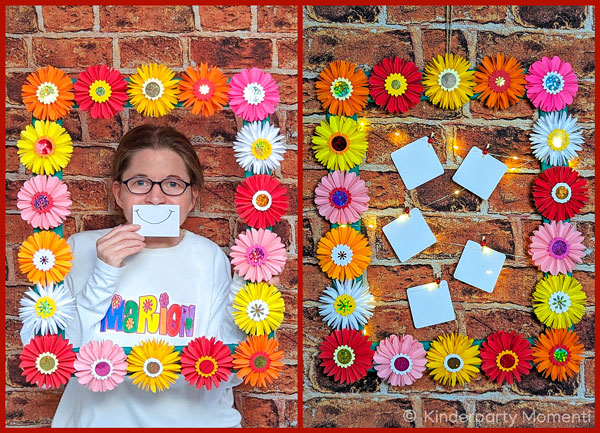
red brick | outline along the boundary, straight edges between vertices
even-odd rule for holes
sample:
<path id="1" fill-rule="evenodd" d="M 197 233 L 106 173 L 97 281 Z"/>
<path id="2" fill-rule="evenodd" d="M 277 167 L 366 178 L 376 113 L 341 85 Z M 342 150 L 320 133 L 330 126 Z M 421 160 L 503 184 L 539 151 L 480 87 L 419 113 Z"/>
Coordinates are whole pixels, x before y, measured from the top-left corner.
<path id="1" fill-rule="evenodd" d="M 17 211 L 18 209 L 16 205 L 17 201 L 17 195 L 19 191 L 24 184 L 25 180 L 21 180 L 13 181 L 5 180 L 5 197 L 6 201 L 5 202 L 6 210 L 10 210 Z"/>
<path id="2" fill-rule="evenodd" d="M 586 256 L 584 256 L 583 261 L 584 264 L 595 264 L 595 232 L 594 230 L 595 226 L 595 222 L 577 222 L 574 226 L 584 237 L 583 243 L 586 248 Z"/>
<path id="3" fill-rule="evenodd" d="M 222 181 L 206 181 L 204 188 L 204 192 L 200 200 L 200 208 L 205 212 L 235 213 L 234 198 L 235 192 L 238 182 Z"/>
<path id="4" fill-rule="evenodd" d="M 281 290 L 289 290 L 295 293 L 297 299 L 298 280 L 298 259 L 296 258 L 290 257 L 287 261 L 283 271 L 282 272 L 279 277 L 280 279 L 280 286 Z M 293 302 L 295 306 L 298 300 L 294 300 Z M 297 311 L 294 311 L 294 314 L 297 314 Z M 290 308 L 292 308 L 291 305 L 290 303 Z"/>
<path id="5" fill-rule="evenodd" d="M 295 107 L 290 110 L 285 110 L 285 121 L 281 126 L 281 133 L 285 135 L 290 144 L 298 145 L 298 107 L 298 100 Z"/>
<path id="6" fill-rule="evenodd" d="M 507 120 L 524 119 L 528 120 L 533 118 L 535 110 L 533 106 L 529 100 L 525 98 L 519 99 L 517 103 L 505 109 L 493 109 L 489 108 L 478 99 L 469 101 L 469 109 L 473 117 L 473 118 L 490 120 L 495 119 L 503 119 Z"/>
<path id="7" fill-rule="evenodd" d="M 320 22 L 341 23 L 339 24 L 352 23 L 358 24 L 365 23 L 376 23 L 381 10 L 381 6 L 310 6 L 306 8 L 306 12 L 311 19 Z"/>
<path id="8" fill-rule="evenodd" d="M 294 361 L 297 359 L 298 349 L 298 330 L 296 326 L 284 325 L 283 325 L 275 331 L 275 337 L 279 343 L 277 351 L 278 350 L 284 351 L 284 359 Z"/>
<path id="9" fill-rule="evenodd" d="M 586 397 L 593 397 L 595 393 L 595 359 L 589 358 L 584 360 L 585 378 L 585 393 Z"/>
<path id="10" fill-rule="evenodd" d="M 121 54 L 121 66 L 127 68 L 136 68 L 142 65 L 152 63 L 159 63 L 171 68 L 183 67 L 183 49 L 181 39 L 176 37 L 156 36 L 149 36 L 147 37 L 131 37 L 120 39 L 118 41 Z"/>
<path id="11" fill-rule="evenodd" d="M 50 424 L 62 395 L 63 389 L 53 390 L 48 390 L 32 389 L 25 392 L 6 391 L 6 424 L 13 426 L 23 426 L 50 427 Z"/>
<path id="12" fill-rule="evenodd" d="M 468 427 L 468 417 L 466 411 L 465 404 L 460 401 L 450 401 L 426 398 L 422 400 L 423 422 L 423 427 Z"/>
<path id="13" fill-rule="evenodd" d="M 388 24 L 407 24 L 429 22 L 445 22 L 446 18 L 446 9 L 442 6 L 388 6 Z M 471 21 L 479 23 L 497 23 L 504 22 L 506 18 L 506 6 L 455 6 L 453 10 L 453 21 Z"/>
<path id="14" fill-rule="evenodd" d="M 117 215 L 83 215 L 82 222 L 82 231 L 95 230 L 99 230 L 107 228 L 111 228 L 115 227 L 120 224 L 125 222 L 124 218 Z"/>
<path id="15" fill-rule="evenodd" d="M 370 291 L 377 301 L 391 302 L 396 301 L 407 301 L 406 289 L 417 286 L 430 283 L 436 279 L 431 266 L 426 265 L 384 266 L 370 265 L 367 269 L 367 280 Z"/>
<path id="16" fill-rule="evenodd" d="M 5 219 L 6 236 L 5 240 L 7 244 L 15 245 L 19 246 L 25 239 L 33 233 L 33 229 L 26 221 L 21 218 L 20 214 L 6 214 Z"/>
<path id="17" fill-rule="evenodd" d="M 20 301 L 24 296 L 24 295 L 32 286 L 18 285 L 16 286 L 6 286 L 6 307 L 5 314 L 12 316 L 18 316 L 18 311 L 20 307 Z"/>
<path id="18" fill-rule="evenodd" d="M 21 131 L 25 129 L 26 125 L 30 124 L 32 120 L 31 114 L 24 108 L 6 108 L 5 113 L 5 122 L 6 140 L 12 140 L 16 141 L 20 139 L 20 135 Z"/>
<path id="19" fill-rule="evenodd" d="M 594 123 L 595 84 L 591 83 L 579 81 L 577 94 L 572 105 L 568 106 L 568 111 L 575 119 L 576 117 L 579 124 L 587 122 Z M 585 141 L 589 143 L 594 141 Z"/>
<path id="20" fill-rule="evenodd" d="M 283 180 L 290 180 L 294 179 L 295 182 L 297 182 L 298 174 L 298 167 L 297 150 L 288 148 L 281 163 L 281 173 Z M 296 201 L 296 196 L 289 199 Z M 287 146 L 290 145 L 286 142 Z"/>
<path id="21" fill-rule="evenodd" d="M 303 79 L 302 98 L 302 104 L 303 116 L 308 116 L 312 114 L 317 114 L 324 115 L 324 111 L 321 102 L 317 99 L 316 94 L 316 86 L 315 88 L 316 79 Z M 304 60 L 303 67 L 307 66 L 306 60 Z M 304 47 L 302 52 L 306 52 L 306 47 Z M 318 69 L 319 72 L 322 69 Z"/>
<path id="22" fill-rule="evenodd" d="M 457 195 L 453 194 L 461 187 L 451 180 L 457 170 L 445 170 L 443 174 L 412 190 L 411 196 L 413 204 L 422 211 L 431 211 L 448 213 L 453 212 L 459 213 L 464 212 L 480 212 L 481 199 L 467 190 L 462 191 Z"/>
<path id="23" fill-rule="evenodd" d="M 587 298 L 587 304 L 591 305 L 595 304 L 595 272 L 579 271 L 574 271 L 571 276 L 576 279 L 581 283 L 583 290 L 586 294 Z"/>
<path id="24" fill-rule="evenodd" d="M 579 383 L 578 379 L 579 375 L 573 377 L 564 381 L 553 381 L 546 378 L 534 368 L 533 368 L 528 375 L 523 376 L 520 382 L 516 382 L 510 385 L 512 391 L 517 394 L 525 395 L 560 396 L 573 396 L 577 395 Z"/>
<path id="25" fill-rule="evenodd" d="M 324 170 L 324 166 L 316 160 L 312 146 L 311 142 L 313 134 L 315 134 L 315 129 L 317 125 L 309 124 L 311 125 L 303 125 L 303 143 L 302 150 L 303 170 L 311 169 L 315 169 Z M 325 171 L 322 173 L 326 173 Z"/>
<path id="26" fill-rule="evenodd" d="M 76 5 L 78 6 L 42 6 L 42 14 L 44 21 L 44 26 L 46 31 L 55 32 L 63 32 L 92 30 L 94 22 L 94 15 L 92 6 Z"/>
<path id="27" fill-rule="evenodd" d="M 8 172 L 16 172 L 19 170 L 20 162 L 19 157 L 17 153 L 18 149 L 16 146 L 6 146 L 5 151 L 5 170 L 8 174 Z"/>
<path id="28" fill-rule="evenodd" d="M 33 56 L 35 63 L 39 66 L 51 65 L 60 68 L 85 68 L 91 65 L 103 63 L 111 66 L 113 60 L 112 53 L 112 41 L 107 38 L 83 38 L 65 39 L 43 38 L 33 38 Z"/>
<path id="29" fill-rule="evenodd" d="M 123 127 L 123 122 L 121 117 L 119 114 L 108 119 L 95 119 L 91 118 L 90 114 L 86 112 L 81 112 L 81 116 L 86 119 L 87 127 L 90 139 L 92 141 L 103 143 L 118 143 L 124 134 Z"/>
<path id="30" fill-rule="evenodd" d="M 322 177 L 327 175 L 327 170 L 323 169 L 324 170 L 304 170 L 303 177 L 303 207 L 304 211 L 316 210 L 316 205 L 314 202 L 315 194 L 314 192 L 318 184 Z"/>
<path id="31" fill-rule="evenodd" d="M 291 75 L 271 74 L 273 79 L 277 82 L 279 90 L 280 96 L 280 104 L 298 104 L 298 91 L 297 78 L 295 75 Z"/>
<path id="32" fill-rule="evenodd" d="M 26 47 L 23 39 L 11 38 L 6 37 L 5 44 L 6 66 L 7 68 L 16 67 L 26 67 L 27 65 Z"/>
<path id="33" fill-rule="evenodd" d="M 288 221 L 281 220 L 273 226 L 273 232 L 278 235 L 281 239 L 286 249 L 288 252 L 292 241 L 292 229 Z"/>
<path id="34" fill-rule="evenodd" d="M 278 55 L 278 68 L 296 69 L 297 65 L 298 53 L 298 45 L 296 39 L 286 39 L 282 40 L 278 40 L 276 43 L 276 47 Z"/>
<path id="35" fill-rule="evenodd" d="M 442 29 L 438 30 L 426 30 L 422 31 L 423 49 L 423 57 L 425 64 L 426 64 L 439 55 L 443 57 L 446 51 L 446 41 L 445 30 Z M 452 35 L 452 54 L 459 55 L 468 60 L 468 44 L 464 32 L 460 30 L 454 29 Z M 475 67 L 475 65 L 471 65 L 471 69 Z"/>
<path id="36" fill-rule="evenodd" d="M 583 427 L 594 427 L 594 404 L 577 403 L 573 404 L 567 401 L 536 401 L 534 406 L 530 400 L 516 400 L 503 403 L 490 400 L 476 400 L 475 405 L 475 427 L 491 427 L 495 428 L 506 427 L 566 428 Z"/>
<path id="37" fill-rule="evenodd" d="M 291 292 L 283 291 L 280 285 L 277 285 L 285 304 L 284 323 L 291 326 L 297 326 L 298 321 L 297 310 L 298 312 L 297 297 L 297 291 Z"/>
<path id="38" fill-rule="evenodd" d="M 275 401 L 265 398 L 258 398 L 240 393 L 235 394 L 235 405 L 242 415 L 242 427 L 245 428 L 260 427 L 264 428 L 273 427 L 278 427 L 279 411 Z"/>
<path id="39" fill-rule="evenodd" d="M 34 33 L 38 31 L 37 14 L 33 6 L 18 5 L 20 6 L 11 5 L 6 7 L 5 20 L 6 18 L 6 33 Z"/>
<path id="40" fill-rule="evenodd" d="M 327 326 L 320 315 L 317 307 L 303 307 L 303 314 L 302 330 L 303 336 L 303 351 L 308 347 L 314 347 L 318 348 L 322 342 L 333 330 Z"/>
<path id="41" fill-rule="evenodd" d="M 303 290 L 303 300 L 308 300 L 317 301 L 327 286 L 332 284 L 331 279 L 327 278 L 326 274 L 321 271 L 318 265 L 308 264 L 303 264 L 303 282 L 302 286 Z"/>
<path id="42" fill-rule="evenodd" d="M 108 199 L 109 189 L 105 183 L 101 181 L 82 180 L 74 179 L 65 179 L 65 183 L 66 183 L 71 196 L 72 204 L 71 211 L 86 210 L 84 211 L 101 210 L 108 210 Z"/>
<path id="43" fill-rule="evenodd" d="M 490 310 L 475 310 L 465 311 L 465 318 L 467 335 L 471 338 L 476 339 L 486 339 L 489 335 L 498 330 L 514 331 L 520 333 L 526 338 L 532 338 L 540 334 L 544 328 L 542 324 L 538 321 L 533 312 L 526 312 L 518 310 L 502 309 L 495 308 Z"/>
<path id="44" fill-rule="evenodd" d="M 297 400 L 285 400 L 285 404 L 284 421 L 281 427 L 298 427 L 298 405 Z"/>
<path id="45" fill-rule="evenodd" d="M 293 394 L 297 392 L 297 365 L 289 365 L 285 364 L 279 376 L 275 379 L 271 383 L 264 387 L 253 387 L 248 384 L 242 384 L 235 388 L 236 392 L 259 392 L 263 393 L 276 392 L 286 394 Z"/>
<path id="46" fill-rule="evenodd" d="M 267 39 L 258 39 L 252 38 L 244 39 L 236 37 L 201 37 L 203 38 L 192 37 L 190 40 L 190 59 L 197 63 L 206 62 L 212 63 L 215 59 L 219 59 L 219 68 L 248 68 L 255 67 L 265 69 L 272 68 L 272 62 L 273 42 Z"/>
<path id="47" fill-rule="evenodd" d="M 6 75 L 6 81 L 5 85 L 6 91 L 6 96 L 7 102 L 17 105 L 23 105 L 22 99 L 21 92 L 22 87 L 29 73 L 23 72 L 8 72 Z"/>
<path id="48" fill-rule="evenodd" d="M 223 176 L 243 178 L 245 172 L 237 162 L 232 147 L 204 145 L 196 145 L 195 148 L 201 163 L 205 169 L 204 174 L 205 178 L 216 176 Z"/>
<path id="49" fill-rule="evenodd" d="M 579 6 L 535 6 L 513 6 L 511 7 L 516 23 L 524 27 L 540 29 L 580 29 L 584 27 L 587 14 L 587 7 L 583 5 Z"/>
<path id="50" fill-rule="evenodd" d="M 404 201 L 406 190 L 397 172 L 382 172 L 360 171 L 360 178 L 365 181 L 369 196 L 369 209 L 378 209 L 399 208 L 404 206 Z"/>
<path id="51" fill-rule="evenodd" d="M 532 192 L 533 184 L 539 175 L 535 174 L 522 174 L 510 172 L 510 168 L 522 164 L 521 160 L 515 163 L 509 160 L 503 160 L 508 165 L 509 169 L 504 175 L 497 186 L 488 199 L 489 207 L 489 211 L 492 213 L 510 214 L 515 213 L 536 213 L 537 211 L 533 203 Z"/>
<path id="52" fill-rule="evenodd" d="M 595 213 L 595 177 L 589 177 L 585 179 L 587 183 L 587 201 L 583 208 L 581 209 L 580 213 L 583 215 L 591 213 Z"/>
<path id="53" fill-rule="evenodd" d="M 225 31 L 250 30 L 251 22 L 251 15 L 250 6 L 245 6 L 241 5 L 231 6 L 220 5 L 218 6 L 198 6 L 199 10 L 200 22 L 203 31 Z"/>
<path id="54" fill-rule="evenodd" d="M 584 144 L 582 150 L 578 154 L 577 158 L 572 165 L 576 170 L 594 170 L 595 166 L 595 145 L 594 147 L 595 139 L 595 130 L 584 130 L 582 134 L 584 140 Z"/>
<path id="55" fill-rule="evenodd" d="M 574 325 L 573 330 L 579 335 L 580 341 L 584 346 L 586 350 L 592 350 L 595 346 L 595 327 L 594 329 L 595 317 L 593 311 L 585 311 L 585 313 L 581 321 Z"/>
<path id="56" fill-rule="evenodd" d="M 181 227 L 187 230 L 205 237 L 218 244 L 219 246 L 224 247 L 230 246 L 231 240 L 229 221 L 224 218 L 214 218 L 192 217 L 190 216 Z"/>
<path id="57" fill-rule="evenodd" d="M 67 217 L 67 218 L 63 224 L 63 237 L 66 239 L 73 234 L 77 232 L 76 227 L 76 222 L 74 217 L 72 216 Z"/>
<path id="58" fill-rule="evenodd" d="M 89 147 L 74 147 L 70 162 L 62 172 L 66 175 L 82 175 L 92 177 L 105 177 L 110 178 L 111 172 L 112 161 L 114 153 L 114 149 L 106 147 L 95 146 Z"/>
<path id="59" fill-rule="evenodd" d="M 6 364 L 5 368 L 6 378 L 6 384 L 11 387 L 16 388 L 37 388 L 37 386 L 28 385 L 22 373 L 23 369 L 19 368 L 20 361 L 18 352 L 13 354 L 6 354 Z M 23 395 L 27 395 L 24 392 Z"/>
<path id="60" fill-rule="evenodd" d="M 282 5 L 280 6 L 258 6 L 257 23 L 259 32 L 297 33 L 298 21 L 297 13 L 298 9 L 296 5 Z"/>
<path id="61" fill-rule="evenodd" d="M 123 32 L 156 31 L 174 33 L 188 32 L 194 30 L 194 20 L 192 6 L 137 6 L 129 5 L 127 6 L 100 6 L 100 29 L 104 32 Z"/>
<path id="62" fill-rule="evenodd" d="M 5 327 L 6 333 L 5 335 L 6 339 L 6 351 L 12 350 L 21 352 L 23 345 L 20 336 L 20 332 L 22 327 L 22 323 L 20 320 L 7 318 Z"/>

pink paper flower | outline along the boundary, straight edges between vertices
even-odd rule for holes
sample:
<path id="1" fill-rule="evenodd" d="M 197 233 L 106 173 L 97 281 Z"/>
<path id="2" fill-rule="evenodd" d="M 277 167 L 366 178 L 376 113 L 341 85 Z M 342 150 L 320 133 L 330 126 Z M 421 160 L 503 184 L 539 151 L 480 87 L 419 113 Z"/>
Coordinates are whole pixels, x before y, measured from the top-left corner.
<path id="1" fill-rule="evenodd" d="M 534 235 L 530 237 L 531 241 L 529 248 L 529 253 L 532 257 L 533 262 L 544 272 L 550 272 L 553 276 L 560 273 L 565 274 L 574 270 L 577 263 L 581 263 L 584 255 L 585 246 L 582 243 L 583 239 L 583 235 L 567 222 L 553 221 L 549 224 L 545 223 L 539 226 L 538 230 L 534 231 Z"/>
<path id="2" fill-rule="evenodd" d="M 70 213 L 70 207 L 72 203 L 70 199 L 70 195 L 65 184 L 55 176 L 38 175 L 29 179 L 22 187 L 17 196 L 17 206 L 21 213 L 22 218 L 35 228 L 39 228 L 45 230 L 56 227 L 63 223 L 66 218 Z"/>
<path id="3" fill-rule="evenodd" d="M 527 95 L 535 107 L 547 112 L 562 110 L 567 105 L 572 103 L 578 89 L 577 78 L 570 64 L 561 60 L 558 56 L 554 56 L 551 60 L 546 56 L 531 65 L 526 76 L 527 85 L 526 83 Z"/>
<path id="4" fill-rule="evenodd" d="M 127 83 L 122 75 L 119 71 L 104 65 L 96 65 L 89 67 L 79 74 L 77 81 L 74 85 L 75 99 L 81 110 L 89 111 L 93 119 L 107 119 L 112 117 L 122 110 L 128 99 L 127 92 Z"/>
<path id="5" fill-rule="evenodd" d="M 276 107 L 279 102 L 280 98 L 277 84 L 270 75 L 257 68 L 245 69 L 233 76 L 230 83 L 229 100 L 229 106 L 237 116 L 249 122 L 266 119 L 270 114 L 274 113 Z"/>
<path id="6" fill-rule="evenodd" d="M 282 270 L 286 260 L 286 253 L 285 248 L 278 235 L 268 230 L 251 228 L 240 234 L 231 250 L 232 263 L 236 272 L 243 278 L 255 282 L 268 281 L 274 276 L 278 275 Z"/>
<path id="7" fill-rule="evenodd" d="M 410 335 L 405 335 L 401 338 L 395 335 L 392 335 L 381 341 L 374 356 L 375 369 L 380 377 L 393 386 L 405 386 L 413 384 L 416 380 L 422 377 L 427 362 L 426 357 L 426 352 L 422 344 Z"/>
<path id="8" fill-rule="evenodd" d="M 127 367 L 126 356 L 123 349 L 109 340 L 100 342 L 93 340 L 81 347 L 73 365 L 75 369 L 75 375 L 79 383 L 85 386 L 94 392 L 103 392 L 112 390 L 119 384 L 123 382 Z"/>
<path id="9" fill-rule="evenodd" d="M 366 190 L 365 182 L 352 172 L 342 171 L 335 171 L 323 177 L 315 190 L 315 202 L 317 205 L 319 213 L 329 221 L 335 224 L 349 224 L 357 221 L 368 208 L 369 197 Z"/>

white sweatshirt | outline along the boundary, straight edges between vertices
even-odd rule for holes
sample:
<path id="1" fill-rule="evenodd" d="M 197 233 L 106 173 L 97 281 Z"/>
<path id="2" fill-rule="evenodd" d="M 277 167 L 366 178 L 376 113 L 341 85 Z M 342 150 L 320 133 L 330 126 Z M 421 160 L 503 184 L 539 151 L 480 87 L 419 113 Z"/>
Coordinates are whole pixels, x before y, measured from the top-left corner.
<path id="1" fill-rule="evenodd" d="M 67 325 L 65 334 L 74 347 L 79 347 L 92 340 L 111 340 L 122 347 L 131 346 L 148 339 L 162 339 L 175 346 L 184 346 L 196 337 L 214 337 L 228 344 L 236 344 L 246 336 L 234 323 L 231 305 L 237 291 L 245 283 L 237 274 L 232 283 L 229 260 L 218 245 L 207 239 L 187 231 L 178 245 L 168 248 L 146 249 L 126 259 L 122 268 L 114 268 L 96 257 L 96 240 L 107 233 L 109 229 L 78 233 L 68 239 L 74 255 L 73 267 L 64 282 L 76 298 L 78 317 Z M 143 390 L 132 384 L 131 375 L 110 392 L 93 392 L 78 383 L 75 377 L 71 378 L 61 399 L 52 423 L 52 427 L 234 427 L 240 425 L 241 415 L 233 406 L 232 387 L 242 382 L 232 373 L 230 379 L 209 391 L 190 386 L 181 375 L 169 389 L 155 393 Z M 27 344 L 33 335 L 21 333 L 23 343 Z"/>

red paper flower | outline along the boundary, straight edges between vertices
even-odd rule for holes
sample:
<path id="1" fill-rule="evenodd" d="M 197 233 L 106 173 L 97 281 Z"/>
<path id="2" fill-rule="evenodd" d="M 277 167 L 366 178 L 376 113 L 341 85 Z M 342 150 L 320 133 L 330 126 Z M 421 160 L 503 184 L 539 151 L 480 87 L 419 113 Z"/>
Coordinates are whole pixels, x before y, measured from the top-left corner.
<path id="1" fill-rule="evenodd" d="M 498 384 L 502 384 L 506 380 L 507 384 L 512 384 L 514 379 L 519 383 L 522 376 L 529 374 L 532 367 L 533 353 L 530 342 L 521 335 L 512 331 L 508 334 L 505 330 L 500 330 L 490 335 L 486 341 L 482 343 L 480 353 L 482 361 L 482 369 L 490 379 L 495 380 Z"/>
<path id="2" fill-rule="evenodd" d="M 335 330 L 326 338 L 320 347 L 321 353 L 317 356 L 322 359 L 321 367 L 324 366 L 324 372 L 329 376 L 334 375 L 334 380 L 344 383 L 352 383 L 366 376 L 368 370 L 371 369 L 374 352 L 371 348 L 371 343 L 367 337 L 357 330 L 349 329 L 344 329 L 340 330 Z"/>
<path id="3" fill-rule="evenodd" d="M 75 369 L 73 365 L 76 355 L 72 350 L 72 344 L 57 334 L 51 335 L 35 336 L 24 348 L 19 357 L 21 361 L 19 367 L 23 369 L 22 375 L 26 377 L 26 383 L 35 384 L 39 387 L 52 388 L 57 388 L 67 383 Z"/>
<path id="4" fill-rule="evenodd" d="M 390 113 L 399 112 L 404 113 L 419 102 L 423 89 L 421 82 L 422 78 L 422 74 L 418 70 L 413 62 L 407 61 L 398 57 L 385 58 L 378 64 L 374 66 L 372 73 L 369 78 L 370 92 L 376 104 L 387 109 Z"/>
<path id="5" fill-rule="evenodd" d="M 91 113 L 91 117 L 95 119 L 107 119 L 112 117 L 122 110 L 128 99 L 127 92 L 127 83 L 120 72 L 105 65 L 97 65 L 88 67 L 85 71 L 80 73 L 76 82 L 74 85 L 75 99 L 80 109 Z"/>
<path id="6" fill-rule="evenodd" d="M 198 337 L 190 342 L 184 349 L 180 360 L 182 368 L 181 373 L 190 385 L 195 386 L 199 389 L 205 386 L 209 391 L 213 384 L 218 388 L 220 382 L 228 379 L 231 374 L 231 369 L 233 366 L 233 360 L 230 349 L 222 342 L 217 340 L 213 337 L 209 339 L 205 337 Z"/>
<path id="7" fill-rule="evenodd" d="M 556 166 L 545 170 L 540 174 L 534 183 L 533 188 L 533 195 L 535 206 L 543 216 L 550 220 L 556 220 L 561 221 L 572 218 L 574 215 L 578 214 L 587 201 L 587 192 L 586 181 L 578 175 L 576 171 L 570 167 Z"/>
<path id="8" fill-rule="evenodd" d="M 275 178 L 265 174 L 260 174 L 246 178 L 237 188 L 234 201 L 236 206 L 236 211 L 247 225 L 254 228 L 265 228 L 273 225 L 279 221 L 288 208 L 288 202 L 287 191 Z"/>

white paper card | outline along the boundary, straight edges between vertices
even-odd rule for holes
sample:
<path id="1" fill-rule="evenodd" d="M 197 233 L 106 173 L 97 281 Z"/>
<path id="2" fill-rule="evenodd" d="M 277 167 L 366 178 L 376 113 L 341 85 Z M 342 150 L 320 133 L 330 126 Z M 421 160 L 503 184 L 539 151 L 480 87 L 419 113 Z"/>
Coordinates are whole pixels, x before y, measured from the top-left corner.
<path id="1" fill-rule="evenodd" d="M 414 325 L 417 329 L 455 320 L 455 314 L 451 299 L 447 281 L 443 280 L 438 286 L 435 282 L 419 286 L 408 288 L 407 293 L 408 300 Z"/>
<path id="2" fill-rule="evenodd" d="M 493 250 L 488 247 L 482 247 L 479 243 L 469 240 L 465 246 L 454 274 L 454 278 L 470 285 L 491 293 L 494 289 L 496 283 L 506 258 L 506 254 Z"/>
<path id="3" fill-rule="evenodd" d="M 428 143 L 428 137 L 423 137 L 391 153 L 391 157 L 407 189 L 411 190 L 443 174 L 443 168 L 432 145 Z"/>
<path id="4" fill-rule="evenodd" d="M 424 218 L 419 209 L 414 208 L 410 210 L 409 215 L 404 214 L 394 220 L 383 227 L 383 232 L 390 243 L 394 251 L 399 259 L 404 262 L 432 245 L 436 243 L 436 239 Z"/>
<path id="5" fill-rule="evenodd" d="M 452 179 L 458 184 L 485 200 L 487 200 L 507 170 L 507 166 L 499 160 L 488 154 L 485 156 L 480 148 L 473 146 L 454 175 Z"/>
<path id="6" fill-rule="evenodd" d="M 143 236 L 158 237 L 175 237 L 179 236 L 179 205 L 133 205 L 133 212 L 132 223 L 141 225 L 141 229 L 137 233 Z"/>

